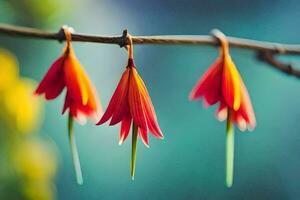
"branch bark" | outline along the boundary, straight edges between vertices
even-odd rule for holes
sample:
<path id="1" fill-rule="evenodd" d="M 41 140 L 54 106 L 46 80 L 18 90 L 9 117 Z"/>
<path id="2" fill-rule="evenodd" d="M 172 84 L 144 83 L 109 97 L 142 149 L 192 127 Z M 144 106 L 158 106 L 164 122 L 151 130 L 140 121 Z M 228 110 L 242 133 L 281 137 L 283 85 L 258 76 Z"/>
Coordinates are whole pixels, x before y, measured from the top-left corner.
<path id="1" fill-rule="evenodd" d="M 281 54 L 300 55 L 300 45 L 296 44 L 286 44 L 267 42 L 234 37 L 227 37 L 230 47 L 240 48 L 254 50 L 258 52 L 258 59 L 269 64 L 273 67 L 287 74 L 300 78 L 300 71 L 296 69 L 290 64 L 287 65 L 282 63 L 275 59 L 275 54 Z M 167 35 L 162 36 L 131 36 L 134 44 L 143 45 L 151 44 L 168 45 L 207 45 L 218 46 L 220 41 L 212 35 L 189 35 L 185 36 Z M 0 34 L 6 34 L 10 36 L 20 36 L 34 38 L 54 40 L 61 42 L 66 39 L 64 33 L 61 28 L 58 32 L 49 32 L 33 28 L 12 25 L 0 23 Z M 74 33 L 72 35 L 72 41 L 81 42 L 88 42 L 110 44 L 115 44 L 123 47 L 128 44 L 128 39 L 127 30 L 125 30 L 121 36 L 102 36 L 86 34 Z"/>

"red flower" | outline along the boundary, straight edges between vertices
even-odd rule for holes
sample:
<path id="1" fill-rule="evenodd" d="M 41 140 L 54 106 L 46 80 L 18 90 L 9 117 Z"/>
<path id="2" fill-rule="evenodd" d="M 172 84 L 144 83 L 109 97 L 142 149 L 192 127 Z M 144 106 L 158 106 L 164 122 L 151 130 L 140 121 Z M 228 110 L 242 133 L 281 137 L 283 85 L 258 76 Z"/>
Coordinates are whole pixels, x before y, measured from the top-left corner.
<path id="1" fill-rule="evenodd" d="M 111 119 L 109 125 L 112 126 L 120 122 L 121 122 L 120 139 L 119 144 L 122 144 L 126 139 L 129 133 L 131 124 L 132 124 L 133 141 L 132 146 L 132 152 L 131 175 L 133 179 L 134 177 L 136 152 L 137 134 L 139 134 L 144 144 L 148 147 L 149 146 L 148 133 L 149 130 L 155 137 L 163 139 L 163 135 L 158 124 L 155 112 L 149 95 L 145 85 L 142 79 L 139 75 L 134 64 L 132 52 L 132 42 L 130 38 L 131 42 L 128 49 L 129 55 L 128 63 L 119 83 L 114 93 L 104 114 L 100 120 L 97 125 L 100 125 Z"/>
<path id="2" fill-rule="evenodd" d="M 76 119 L 81 122 L 87 117 L 89 117 L 96 120 L 100 110 L 101 110 L 101 106 L 97 96 L 96 91 L 93 86 L 86 73 L 77 59 L 73 49 L 71 46 L 71 36 L 69 32 L 65 30 L 67 39 L 67 45 L 63 53 L 52 65 L 38 86 L 35 93 L 39 95 L 41 94 L 45 94 L 45 97 L 48 101 L 54 99 L 60 95 L 66 86 L 67 90 L 64 107 L 63 110 L 63 114 L 68 108 L 72 117 Z"/>
<path id="3" fill-rule="evenodd" d="M 72 131 L 72 123 L 73 117 L 80 122 L 84 122 L 87 117 L 91 118 L 95 120 L 99 118 L 97 117 L 101 109 L 100 101 L 98 99 L 95 89 L 81 65 L 78 60 L 71 45 L 71 33 L 69 29 L 64 29 L 65 34 L 67 43 L 63 53 L 52 65 L 38 86 L 35 92 L 37 95 L 45 94 L 46 100 L 50 100 L 54 99 L 60 95 L 65 87 L 67 89 L 63 111 L 62 114 L 69 108 L 69 134 L 72 150 L 75 168 L 76 170 L 78 183 L 82 183 L 81 171 L 74 137 Z"/>
<path id="4" fill-rule="evenodd" d="M 233 172 L 233 139 L 233 128 L 232 123 L 235 123 L 243 131 L 247 129 L 252 130 L 255 128 L 256 124 L 255 116 L 247 90 L 239 73 L 234 64 L 229 53 L 229 49 L 227 40 L 225 36 L 218 31 L 217 35 L 221 42 L 220 56 L 209 68 L 206 73 L 202 76 L 190 94 L 190 99 L 193 100 L 203 98 L 205 106 L 210 106 L 219 103 L 219 107 L 217 110 L 217 116 L 219 120 L 223 120 L 227 119 L 227 184 L 230 188 L 232 184 Z"/>

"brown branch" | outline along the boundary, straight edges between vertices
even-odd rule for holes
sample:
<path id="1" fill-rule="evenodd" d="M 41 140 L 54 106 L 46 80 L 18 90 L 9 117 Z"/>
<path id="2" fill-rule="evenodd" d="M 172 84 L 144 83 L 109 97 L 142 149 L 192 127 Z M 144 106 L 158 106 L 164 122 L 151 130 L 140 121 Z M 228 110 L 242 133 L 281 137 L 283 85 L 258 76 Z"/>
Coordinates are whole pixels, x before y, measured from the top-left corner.
<path id="1" fill-rule="evenodd" d="M 274 68 L 280 71 L 289 75 L 296 76 L 294 77 L 300 78 L 300 70 L 297 69 L 290 63 L 287 64 L 283 63 L 276 59 L 274 53 L 267 51 L 259 51 L 257 55 L 258 60 L 268 63 L 270 65 Z"/>
<path id="2" fill-rule="evenodd" d="M 214 37 L 209 35 L 187 36 L 170 36 L 166 35 L 164 36 L 132 36 L 133 42 L 135 44 L 157 44 L 194 45 L 211 45 L 216 46 L 220 42 Z M 300 45 L 295 45 L 275 43 L 260 41 L 246 39 L 233 37 L 227 37 L 228 40 L 231 47 L 243 48 L 248 49 L 269 51 L 271 52 L 283 54 L 300 54 Z M 57 32 L 50 32 L 44 31 L 37 29 L 25 27 L 3 24 L 0 23 L 0 33 L 11 35 L 54 40 L 60 41 L 65 40 L 65 38 L 61 31 Z M 122 47 L 127 44 L 128 44 L 126 35 L 118 36 L 101 36 L 84 34 L 72 33 L 72 41 L 89 42 L 101 43 L 112 44 L 116 44 Z"/>
<path id="3" fill-rule="evenodd" d="M 287 74 L 300 78 L 300 71 L 296 69 L 290 64 L 284 64 L 275 59 L 274 54 L 289 54 L 300 55 L 300 45 L 275 43 L 240 38 L 232 37 L 227 37 L 230 46 L 238 48 L 251 49 L 259 52 L 258 59 L 269 64 L 275 68 Z M 185 45 L 211 45 L 215 46 L 219 45 L 219 40 L 213 35 L 183 36 L 167 36 L 169 35 L 162 36 L 131 36 L 134 44 L 162 44 Z M 10 36 L 20 36 L 53 40 L 62 41 L 66 39 L 64 33 L 61 28 L 58 32 L 49 32 L 33 28 L 23 27 L 0 23 L 0 34 L 6 34 Z M 112 44 L 116 44 L 122 47 L 126 46 L 128 43 L 127 30 L 125 30 L 122 36 L 103 36 L 73 33 L 72 36 L 72 41 Z"/>

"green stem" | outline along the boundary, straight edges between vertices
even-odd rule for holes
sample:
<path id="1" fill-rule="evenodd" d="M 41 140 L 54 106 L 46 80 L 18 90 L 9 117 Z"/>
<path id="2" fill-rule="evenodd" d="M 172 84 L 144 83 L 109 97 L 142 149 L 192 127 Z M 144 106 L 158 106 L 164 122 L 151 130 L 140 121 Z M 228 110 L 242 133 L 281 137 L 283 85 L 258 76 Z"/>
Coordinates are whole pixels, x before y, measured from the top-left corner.
<path id="1" fill-rule="evenodd" d="M 233 179 L 234 163 L 234 127 L 231 119 L 230 112 L 229 110 L 228 113 L 227 119 L 226 136 L 226 183 L 227 187 L 231 187 L 233 183 Z"/>
<path id="2" fill-rule="evenodd" d="M 134 180 L 135 170 L 136 162 L 136 158 L 137 144 L 138 128 L 133 121 L 132 126 L 132 146 L 131 163 L 131 176 L 132 180 Z"/>
<path id="3" fill-rule="evenodd" d="M 68 123 L 68 133 L 71 150 L 73 162 L 74 167 L 76 176 L 77 182 L 79 185 L 83 184 L 83 180 L 82 175 L 80 163 L 78 152 L 75 137 L 73 131 L 73 118 L 69 112 Z"/>

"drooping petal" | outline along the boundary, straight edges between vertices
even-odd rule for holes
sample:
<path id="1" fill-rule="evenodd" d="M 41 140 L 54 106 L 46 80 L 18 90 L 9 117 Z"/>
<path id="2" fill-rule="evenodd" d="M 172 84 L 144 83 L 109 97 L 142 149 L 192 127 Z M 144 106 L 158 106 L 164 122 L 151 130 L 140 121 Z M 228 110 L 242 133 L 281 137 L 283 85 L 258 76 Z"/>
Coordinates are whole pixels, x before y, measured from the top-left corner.
<path id="1" fill-rule="evenodd" d="M 227 119 L 228 111 L 228 109 L 226 103 L 223 101 L 221 101 L 219 106 L 216 112 L 216 116 L 219 121 L 223 121 Z"/>
<path id="2" fill-rule="evenodd" d="M 141 89 L 138 85 L 137 81 L 136 76 L 138 76 L 137 72 L 134 66 L 133 68 L 130 68 L 130 73 L 129 90 L 128 97 L 130 109 L 130 112 L 132 116 L 133 120 L 138 127 L 142 129 L 147 129 L 147 127 L 145 113 L 142 102 L 143 103 L 141 95 Z"/>
<path id="3" fill-rule="evenodd" d="M 212 105 L 218 102 L 221 98 L 221 92 L 222 68 L 223 62 L 221 58 L 218 58 L 209 68 L 205 73 L 200 79 L 190 94 L 190 98 L 191 100 L 195 100 L 202 97 L 203 96 L 208 105 Z"/>
<path id="4" fill-rule="evenodd" d="M 241 101 L 241 97 L 240 84 L 239 74 L 229 54 L 225 54 L 227 55 L 224 55 L 224 63 L 222 81 L 222 91 L 223 97 L 228 106 L 232 108 L 234 110 L 238 110 L 240 106 Z"/>
<path id="5" fill-rule="evenodd" d="M 69 108 L 72 103 L 71 101 L 72 101 L 69 94 L 68 95 L 68 90 L 65 97 L 64 107 L 63 108 L 62 113 L 63 115 L 68 108 Z"/>
<path id="6" fill-rule="evenodd" d="M 236 112 L 235 111 L 234 118 L 235 119 L 233 119 L 237 125 L 238 127 L 241 131 L 245 131 L 247 128 L 247 124 L 244 118 Z"/>
<path id="7" fill-rule="evenodd" d="M 38 86 L 35 92 L 37 94 L 41 94 L 45 93 L 45 98 L 48 100 L 56 98 L 62 91 L 65 86 L 64 76 L 63 69 L 64 62 L 65 58 L 66 57 L 62 56 L 56 60 L 52 65 Z"/>
<path id="8" fill-rule="evenodd" d="M 72 49 L 70 49 L 70 51 L 67 55 L 64 66 L 64 75 L 66 83 L 67 88 L 73 100 L 84 105 L 87 104 L 88 98 L 88 93 L 84 80 L 83 76 L 87 76 L 86 75 L 84 71 L 76 57 Z"/>
<path id="9" fill-rule="evenodd" d="M 157 119 L 155 111 L 150 97 L 144 82 L 141 77 L 137 74 L 136 79 L 137 77 L 137 82 L 139 85 L 140 90 L 141 88 L 141 95 L 145 112 L 146 119 L 147 125 L 150 131 L 155 137 L 163 139 L 163 135 L 157 122 Z"/>
<path id="10" fill-rule="evenodd" d="M 141 138 L 143 142 L 146 147 L 149 147 L 148 133 L 147 129 L 145 129 L 139 128 L 138 131 L 139 129 L 139 133 Z"/>
<path id="11" fill-rule="evenodd" d="M 256 120 L 252 105 L 250 99 L 247 89 L 244 84 L 241 78 L 241 105 L 238 111 L 237 110 L 238 115 L 242 115 L 241 116 L 245 121 L 247 123 L 248 127 L 249 130 L 253 130 L 255 128 L 256 124 Z"/>
<path id="12" fill-rule="evenodd" d="M 97 92 L 95 88 L 90 81 L 87 76 L 83 76 L 84 83 L 87 90 L 88 96 L 88 100 L 86 104 L 85 105 L 81 104 L 78 105 L 78 108 L 82 114 L 87 116 L 96 122 L 99 118 L 101 114 L 102 110 L 102 108 Z"/>
<path id="13" fill-rule="evenodd" d="M 98 119 L 98 110 L 95 110 L 94 107 L 90 107 L 90 105 L 88 104 L 84 105 L 76 103 L 78 102 L 73 101 L 71 97 L 67 91 L 67 93 L 65 99 L 65 101 L 62 114 L 68 109 L 72 117 L 78 122 L 83 125 L 84 124 L 86 123 L 86 118 L 88 117 L 95 120 L 96 119 Z"/>
<path id="14" fill-rule="evenodd" d="M 127 117 L 124 117 L 121 123 L 120 136 L 119 145 L 121 145 L 126 139 L 129 133 L 130 129 L 130 127 L 132 119 L 130 115 L 130 113 L 129 113 L 125 116 Z"/>
<path id="15" fill-rule="evenodd" d="M 115 109 L 120 102 L 121 100 L 121 95 L 126 88 L 128 88 L 129 76 L 129 69 L 126 69 L 126 70 L 122 75 L 120 82 L 119 82 L 117 87 L 113 95 L 105 112 L 100 120 L 97 124 L 98 125 L 100 125 L 104 123 L 108 120 L 110 119 L 113 114 L 115 110 Z"/>
<path id="16" fill-rule="evenodd" d="M 130 112 L 129 108 L 128 95 L 129 86 L 128 82 L 130 80 L 127 80 L 127 81 L 124 85 L 124 87 L 121 91 L 120 89 L 119 98 L 119 102 L 115 107 L 114 112 L 113 114 L 109 125 L 114 125 L 120 122 L 124 117 L 126 115 Z"/>

